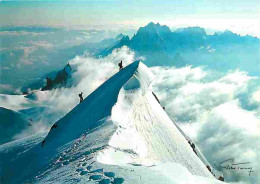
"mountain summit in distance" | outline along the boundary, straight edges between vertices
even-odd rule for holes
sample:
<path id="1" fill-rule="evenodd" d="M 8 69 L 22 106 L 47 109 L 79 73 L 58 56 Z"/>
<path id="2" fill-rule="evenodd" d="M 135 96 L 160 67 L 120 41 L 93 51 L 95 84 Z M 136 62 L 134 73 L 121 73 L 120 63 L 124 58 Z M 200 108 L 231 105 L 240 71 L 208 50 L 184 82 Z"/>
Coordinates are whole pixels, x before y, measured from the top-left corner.
<path id="1" fill-rule="evenodd" d="M 159 23 L 155 24 L 152 22 L 147 25 L 148 26 L 142 27 L 140 27 L 136 34 L 136 35 L 133 36 L 129 45 L 131 49 L 132 48 L 138 50 L 145 50 L 143 51 L 152 50 L 156 51 L 154 50 L 166 49 L 167 47 L 167 45 L 166 45 L 168 41 L 171 37 L 171 32 L 168 26 L 161 26 Z"/>
<path id="2" fill-rule="evenodd" d="M 178 67 L 182 67 L 188 65 L 198 66 L 205 65 L 212 69 L 223 70 L 227 71 L 231 69 L 239 68 L 242 70 L 246 70 L 255 75 L 260 72 L 254 67 L 249 67 L 256 65 L 260 62 L 259 58 L 260 40 L 259 38 L 246 35 L 247 36 L 242 36 L 227 30 L 223 32 L 217 32 L 212 35 L 208 34 L 204 28 L 198 27 L 179 28 L 173 31 L 172 32 L 168 26 L 152 22 L 147 25 L 139 28 L 132 38 L 125 36 L 116 44 L 98 53 L 99 56 L 105 56 L 111 53 L 115 49 L 121 48 L 122 46 L 126 46 L 135 51 L 136 55 L 145 58 L 144 63 L 149 66 L 156 66 L 160 65 L 169 66 L 174 65 Z M 250 61 L 251 65 L 245 64 Z M 255 56 L 251 56 L 253 51 Z M 255 57 L 259 59 L 251 59 Z"/>
<path id="3" fill-rule="evenodd" d="M 172 52 L 178 50 L 184 49 L 188 49 L 192 50 L 201 48 L 202 46 L 206 47 L 212 44 L 216 46 L 223 44 L 235 44 L 239 43 L 250 44 L 259 43 L 259 39 L 249 36 L 241 36 L 231 32 L 232 31 L 227 31 L 219 33 L 215 33 L 214 35 L 207 35 L 205 29 L 200 27 L 196 27 L 180 28 L 172 32 L 168 26 L 164 25 L 156 24 L 152 22 L 147 25 L 139 28 L 136 34 L 130 39 L 126 42 L 124 39 L 123 43 L 121 42 L 114 46 L 110 51 L 123 45 L 125 45 L 136 51 L 142 52 L 143 51 L 147 52 L 148 51 L 163 51 Z M 221 41 L 226 39 L 226 42 Z"/>

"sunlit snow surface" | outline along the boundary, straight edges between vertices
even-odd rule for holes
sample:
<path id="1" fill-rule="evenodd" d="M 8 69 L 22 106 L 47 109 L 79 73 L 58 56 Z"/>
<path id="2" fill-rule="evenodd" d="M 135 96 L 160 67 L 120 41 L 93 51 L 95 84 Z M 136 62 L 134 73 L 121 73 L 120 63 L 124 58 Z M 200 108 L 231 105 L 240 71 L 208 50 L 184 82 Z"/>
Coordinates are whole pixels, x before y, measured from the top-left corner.
<path id="1" fill-rule="evenodd" d="M 222 183 L 216 180 L 201 161 L 196 155 L 186 140 L 166 114 L 163 109 L 154 97 L 150 88 L 152 81 L 152 75 L 147 67 L 143 64 L 139 62 L 134 62 L 116 74 L 108 80 L 65 116 L 55 123 L 56 127 L 52 128 L 46 137 L 43 146 L 40 141 L 44 138 L 42 135 L 38 137 L 32 137 L 6 144 L 0 146 L 0 169 L 1 183 L 87 183 L 163 183 L 196 183 L 200 184 L 217 183 Z M 25 149 L 21 149 L 21 144 L 27 145 Z"/>

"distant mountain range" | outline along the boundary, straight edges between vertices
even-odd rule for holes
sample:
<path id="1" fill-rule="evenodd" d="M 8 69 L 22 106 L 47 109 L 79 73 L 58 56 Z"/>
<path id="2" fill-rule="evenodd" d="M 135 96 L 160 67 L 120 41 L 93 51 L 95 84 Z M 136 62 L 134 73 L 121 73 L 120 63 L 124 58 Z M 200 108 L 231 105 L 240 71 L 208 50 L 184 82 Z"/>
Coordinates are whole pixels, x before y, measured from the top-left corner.
<path id="1" fill-rule="evenodd" d="M 109 54 L 113 50 L 122 46 L 125 45 L 132 49 L 136 51 L 142 52 L 153 51 L 165 51 L 169 52 L 183 50 L 181 49 L 197 50 L 203 48 L 213 47 L 217 47 L 221 45 L 244 44 L 259 44 L 260 42 L 258 38 L 250 36 L 241 36 L 230 31 L 218 32 L 213 35 L 207 35 L 204 28 L 196 27 L 191 27 L 178 29 L 172 32 L 169 27 L 151 22 L 144 27 L 140 27 L 136 34 L 130 39 L 128 36 L 124 36 L 119 43 L 115 45 L 111 48 L 106 50 L 101 53 L 102 56 Z"/>
<path id="2" fill-rule="evenodd" d="M 205 65 L 215 69 L 222 70 L 239 69 L 244 70 L 254 75 L 258 75 L 260 66 L 260 39 L 248 35 L 246 36 L 241 36 L 230 31 L 218 32 L 212 35 L 207 34 L 204 28 L 196 27 L 181 28 L 174 31 L 171 31 L 169 27 L 151 22 L 147 25 L 139 28 L 136 34 L 131 39 L 126 35 L 120 34 L 114 38 L 105 39 L 99 42 L 93 43 L 84 43 L 68 49 L 63 50 L 63 52 L 71 55 L 81 53 L 87 50 L 93 55 L 97 57 L 104 57 L 111 53 L 115 49 L 126 46 L 135 51 L 137 57 L 143 55 L 146 59 L 144 63 L 149 66 L 172 66 L 181 67 L 187 65 L 200 66 Z M 67 65 L 61 71 L 52 72 L 43 76 L 42 78 L 22 90 L 26 92 L 28 87 L 32 89 L 40 89 L 45 90 L 62 87 L 70 86 L 69 81 L 68 83 L 71 73 L 71 67 Z M 45 82 L 46 78 L 49 78 L 49 83 Z M 68 75 L 66 67 L 70 69 Z"/>
<path id="3" fill-rule="evenodd" d="M 105 56 L 111 53 L 115 49 L 122 47 L 124 45 L 135 51 L 137 57 L 143 55 L 146 59 L 144 63 L 149 66 L 156 66 L 161 65 L 181 67 L 187 65 L 199 66 L 204 65 L 214 69 L 227 71 L 231 69 L 239 69 L 247 71 L 254 75 L 258 75 L 259 71 L 255 68 L 259 68 L 260 58 L 260 39 L 249 35 L 241 36 L 230 31 L 218 32 L 212 35 L 207 34 L 204 28 L 196 27 L 181 28 L 174 31 L 170 31 L 169 27 L 151 22 L 147 25 L 139 28 L 136 34 L 131 38 L 128 36 L 124 36 L 119 43 L 116 44 L 109 48 L 105 49 L 97 54 L 99 56 Z"/>

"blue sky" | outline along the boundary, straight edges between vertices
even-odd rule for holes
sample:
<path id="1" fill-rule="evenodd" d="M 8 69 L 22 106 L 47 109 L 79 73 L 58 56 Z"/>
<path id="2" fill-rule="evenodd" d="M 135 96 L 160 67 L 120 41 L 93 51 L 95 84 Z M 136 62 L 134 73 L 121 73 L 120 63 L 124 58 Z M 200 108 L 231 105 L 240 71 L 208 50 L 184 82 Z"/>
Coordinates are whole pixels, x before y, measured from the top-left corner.
<path id="1" fill-rule="evenodd" d="M 199 26 L 212 29 L 224 30 L 229 29 L 237 33 L 256 35 L 260 34 L 260 0 L 212 0 L 208 1 L 204 0 L 177 0 L 163 0 L 159 1 L 151 0 L 132 1 L 106 0 L 101 1 L 95 0 L 79 0 L 75 1 L 61 0 L 47 0 L 49 1 L 39 0 L 36 1 L 30 0 L 23 1 L 17 0 L 15 1 L 4 1 L 0 2 L 0 20 L 2 25 L 45 25 L 49 26 L 58 25 L 64 26 L 81 25 L 132 25 L 137 27 L 142 26 L 152 21 L 167 25 L 171 27 Z"/>

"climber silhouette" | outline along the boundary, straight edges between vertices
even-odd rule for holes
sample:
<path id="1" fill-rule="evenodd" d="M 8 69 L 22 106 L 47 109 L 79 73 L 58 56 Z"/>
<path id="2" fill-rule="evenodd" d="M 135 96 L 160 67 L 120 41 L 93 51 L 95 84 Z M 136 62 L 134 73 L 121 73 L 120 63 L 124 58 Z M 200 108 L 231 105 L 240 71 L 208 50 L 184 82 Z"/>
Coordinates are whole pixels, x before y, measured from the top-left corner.
<path id="1" fill-rule="evenodd" d="M 192 141 L 191 146 L 195 154 L 197 155 L 196 148 L 195 149 L 195 145 Z"/>
<path id="2" fill-rule="evenodd" d="M 45 139 L 44 139 L 41 144 L 41 147 L 43 147 L 45 142 Z"/>
<path id="3" fill-rule="evenodd" d="M 56 128 L 57 128 L 57 125 L 55 123 L 51 128 L 51 129 Z"/>
<path id="4" fill-rule="evenodd" d="M 208 165 L 206 166 L 209 171 L 212 172 L 211 167 Z"/>
<path id="5" fill-rule="evenodd" d="M 195 154 L 197 155 L 196 148 L 195 149 L 195 144 L 190 140 L 188 140 L 188 142 L 192 148 Z"/>
<path id="6" fill-rule="evenodd" d="M 119 71 L 124 68 L 123 67 L 122 60 L 121 63 L 120 61 L 118 65 L 119 67 Z"/>
<path id="7" fill-rule="evenodd" d="M 218 180 L 223 181 L 224 181 L 224 177 L 223 176 L 219 176 Z"/>
<path id="8" fill-rule="evenodd" d="M 79 95 L 80 99 L 80 104 L 83 100 L 83 95 L 82 97 L 83 93 L 82 91 Z"/>

